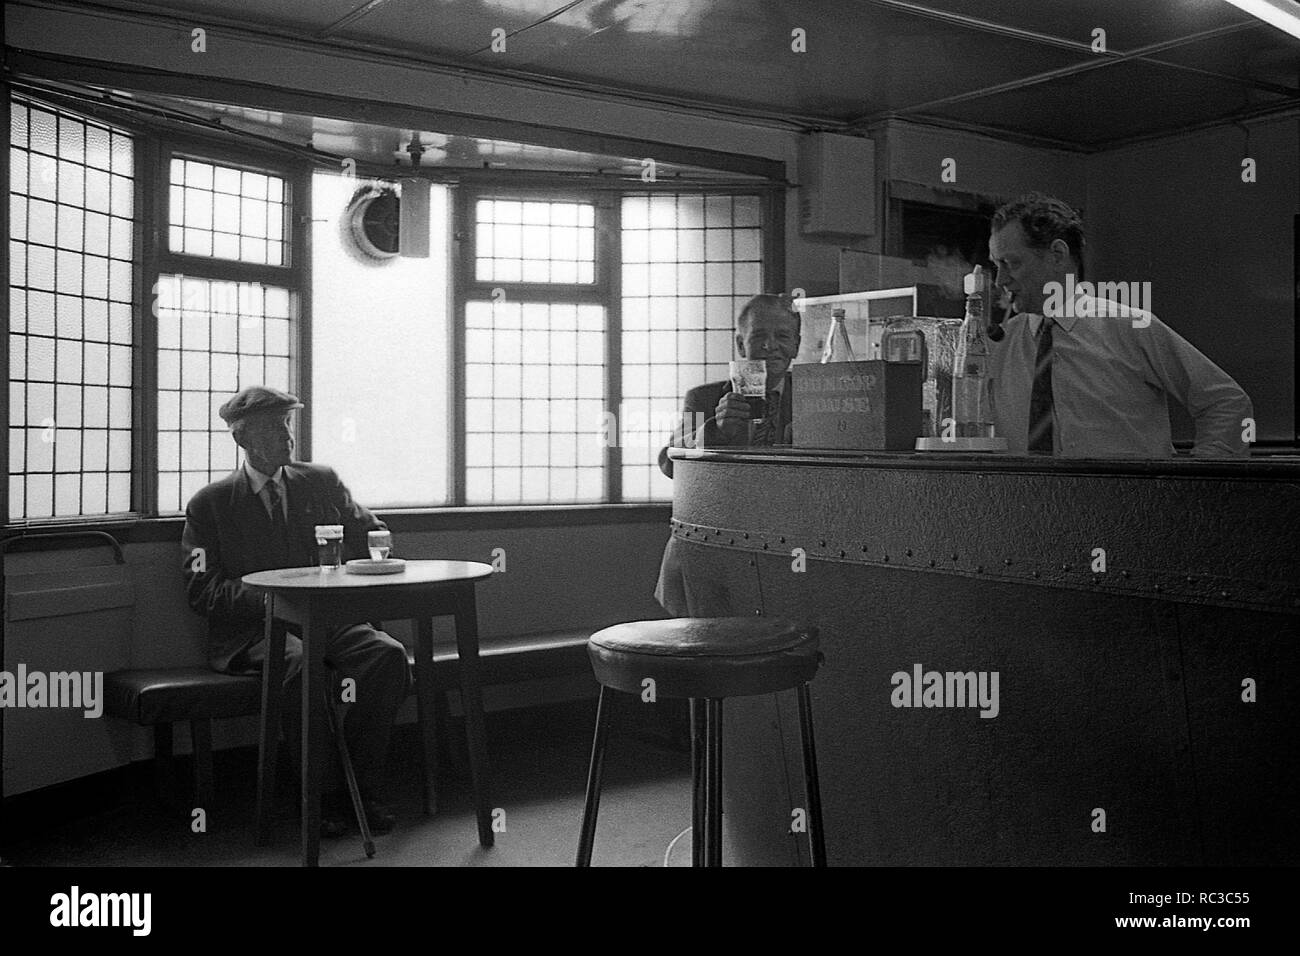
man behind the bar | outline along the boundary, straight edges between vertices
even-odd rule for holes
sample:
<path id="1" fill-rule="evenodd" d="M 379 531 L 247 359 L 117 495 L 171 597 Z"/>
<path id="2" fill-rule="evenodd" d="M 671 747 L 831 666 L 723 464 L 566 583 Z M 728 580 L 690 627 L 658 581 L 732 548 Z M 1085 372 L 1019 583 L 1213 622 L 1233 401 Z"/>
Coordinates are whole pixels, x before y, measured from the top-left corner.
<path id="1" fill-rule="evenodd" d="M 800 350 L 801 317 L 791 310 L 783 296 L 761 293 L 749 300 L 736 319 L 735 347 L 738 358 L 765 359 L 767 367 L 767 417 L 754 435 L 752 444 L 769 445 L 787 441 L 792 420 L 792 390 L 789 383 L 789 366 Z M 733 391 L 731 381 L 724 380 L 691 388 L 684 398 L 681 423 L 658 456 L 659 467 L 671 479 L 674 466 L 668 456 L 668 447 L 711 447 L 749 444 L 748 425 L 751 416 L 748 401 Z"/>
<path id="2" fill-rule="evenodd" d="M 366 533 L 386 526 L 353 498 L 332 468 L 293 460 L 292 411 L 304 407 L 294 395 L 259 385 L 240 391 L 218 410 L 246 457 L 243 467 L 197 492 L 187 506 L 183 541 L 189 605 L 209 621 L 209 665 L 217 671 L 233 674 L 261 674 L 267 648 L 264 632 L 265 604 L 262 594 L 242 584 L 241 576 L 255 571 L 316 565 L 315 525 L 344 525 L 344 559 L 367 555 Z M 336 629 L 329 637 L 324 660 L 338 678 L 355 679 L 355 702 L 345 704 L 344 730 L 371 830 L 390 832 L 396 819 L 379 799 L 393 720 L 406 695 L 410 678 L 406 654 L 400 642 L 365 623 Z M 296 758 L 300 749 L 302 642 L 290 633 L 285 638 L 284 726 L 287 743 Z M 338 765 L 332 760 L 326 770 L 322 808 L 322 836 L 339 836 L 347 831 L 348 804 L 342 792 Z"/>
<path id="3" fill-rule="evenodd" d="M 1147 310 L 1086 295 L 1066 302 L 1065 296 L 1081 278 L 1084 238 L 1082 222 L 1075 210 L 1059 200 L 1033 192 L 1001 207 L 993 217 L 989 253 L 997 268 L 997 283 L 1009 292 L 1018 313 L 1004 323 L 1005 339 L 991 346 L 989 384 L 993 420 L 999 436 L 1007 439 L 1010 452 L 1075 457 L 1167 458 L 1174 454 L 1167 401 L 1171 397 L 1185 408 L 1196 423 L 1194 457 L 1248 456 L 1250 450 L 1243 439 L 1245 420 L 1254 417 L 1250 400 L 1236 382 L 1213 362 Z"/>

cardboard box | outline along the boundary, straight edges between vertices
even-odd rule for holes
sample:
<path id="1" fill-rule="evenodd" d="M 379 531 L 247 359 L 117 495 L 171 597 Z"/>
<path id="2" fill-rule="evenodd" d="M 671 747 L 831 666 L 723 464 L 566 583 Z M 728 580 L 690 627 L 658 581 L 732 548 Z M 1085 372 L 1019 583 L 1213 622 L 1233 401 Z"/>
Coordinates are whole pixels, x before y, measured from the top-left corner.
<path id="1" fill-rule="evenodd" d="M 793 445 L 797 447 L 854 450 L 886 450 L 913 451 L 922 426 L 922 389 L 923 369 L 919 362 L 874 361 L 796 365 L 792 367 Z"/>

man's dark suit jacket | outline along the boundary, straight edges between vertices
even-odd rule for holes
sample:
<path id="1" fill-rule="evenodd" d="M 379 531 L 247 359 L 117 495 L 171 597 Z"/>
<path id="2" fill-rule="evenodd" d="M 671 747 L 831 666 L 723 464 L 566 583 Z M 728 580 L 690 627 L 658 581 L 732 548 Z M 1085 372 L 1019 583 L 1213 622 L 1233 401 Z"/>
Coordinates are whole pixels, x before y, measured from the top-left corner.
<path id="1" fill-rule="evenodd" d="M 661 449 L 658 458 L 659 467 L 668 478 L 673 478 L 673 464 L 668 455 L 668 447 L 694 447 L 698 440 L 701 447 L 713 447 L 744 443 L 743 437 L 739 442 L 729 442 L 718 429 L 714 416 L 722 396 L 733 389 L 729 380 L 704 384 L 690 389 L 684 398 L 681 422 L 665 447 Z M 780 415 L 777 421 L 777 433 L 782 441 L 788 441 L 788 428 L 792 421 L 792 393 L 791 376 L 787 373 L 782 392 Z"/>
<path id="2" fill-rule="evenodd" d="M 269 513 L 261 497 L 254 494 L 244 467 L 198 491 L 188 504 L 183 540 L 189 606 L 209 620 L 209 664 L 214 670 L 227 672 L 233 664 L 239 670 L 241 654 L 263 637 L 265 608 L 261 594 L 240 582 L 242 575 L 268 569 L 314 566 L 317 562 L 314 527 L 319 524 L 344 525 L 344 560 L 368 556 L 366 533 L 387 526 L 355 501 L 332 468 L 295 461 L 283 467 L 288 509 L 288 542 L 276 542 Z"/>

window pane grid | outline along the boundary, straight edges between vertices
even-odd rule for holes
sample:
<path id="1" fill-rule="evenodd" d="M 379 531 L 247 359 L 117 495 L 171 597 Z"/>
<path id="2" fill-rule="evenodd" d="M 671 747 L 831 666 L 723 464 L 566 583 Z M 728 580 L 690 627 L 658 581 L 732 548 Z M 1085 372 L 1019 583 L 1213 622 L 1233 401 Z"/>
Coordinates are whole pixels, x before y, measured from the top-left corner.
<path id="1" fill-rule="evenodd" d="M 172 252 L 269 265 L 285 265 L 287 240 L 284 233 L 287 195 L 286 180 L 277 176 L 173 156 L 170 165 L 169 212 L 169 247 Z"/>
<path id="2" fill-rule="evenodd" d="M 41 104 L 15 98 L 10 101 L 10 324 L 9 519 L 22 520 L 125 512 L 131 509 L 132 265 L 134 217 L 134 144 L 129 134 Z"/>
<path id="3" fill-rule="evenodd" d="M 585 284 L 595 283 L 595 209 L 591 203 L 478 199 L 475 204 L 475 280 L 482 281 Z"/>
<path id="4" fill-rule="evenodd" d="M 679 420 L 682 396 L 692 387 L 726 377 L 733 352 L 734 318 L 746 300 L 762 291 L 762 222 L 760 198 L 753 195 L 654 194 L 625 196 L 622 203 L 622 416 L 620 424 L 624 500 L 661 500 L 671 498 L 672 484 L 657 468 L 658 451 Z"/>
<path id="5" fill-rule="evenodd" d="M 158 422 L 159 512 L 180 512 L 195 492 L 238 467 L 237 448 L 216 411 L 232 394 L 249 385 L 260 384 L 290 391 L 294 321 L 288 288 L 165 275 L 158 282 Z"/>
<path id="6" fill-rule="evenodd" d="M 601 439 L 605 402 L 605 309 L 595 304 L 469 301 L 466 306 L 466 496 L 468 504 L 515 504 L 597 502 L 604 499 L 604 444 Z"/>

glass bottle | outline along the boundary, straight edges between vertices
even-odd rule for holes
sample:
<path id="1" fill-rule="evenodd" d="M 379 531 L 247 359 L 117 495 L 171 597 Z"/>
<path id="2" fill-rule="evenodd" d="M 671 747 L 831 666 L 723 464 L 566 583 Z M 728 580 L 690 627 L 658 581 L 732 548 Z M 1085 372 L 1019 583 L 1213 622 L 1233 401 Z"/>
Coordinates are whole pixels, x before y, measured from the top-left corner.
<path id="1" fill-rule="evenodd" d="M 985 299 L 992 294 L 981 266 L 977 265 L 972 273 L 965 276 L 966 311 L 954 360 L 953 403 L 957 437 L 992 438 L 994 431 L 987 390 L 989 347 L 985 329 Z"/>
<path id="2" fill-rule="evenodd" d="M 851 362 L 856 360 L 849 339 L 845 323 L 846 311 L 842 308 L 833 308 L 832 313 L 832 319 L 821 358 L 821 363 L 826 364 L 834 362 Z"/>

